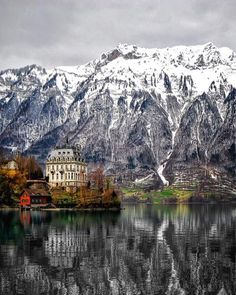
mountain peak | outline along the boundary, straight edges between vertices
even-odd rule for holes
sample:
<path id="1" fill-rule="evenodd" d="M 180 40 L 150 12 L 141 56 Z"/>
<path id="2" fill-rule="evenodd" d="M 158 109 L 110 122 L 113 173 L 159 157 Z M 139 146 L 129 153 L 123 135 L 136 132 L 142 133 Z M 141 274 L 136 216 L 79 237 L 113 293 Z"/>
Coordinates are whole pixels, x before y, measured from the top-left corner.
<path id="1" fill-rule="evenodd" d="M 217 48 L 212 42 L 208 42 L 202 46 L 204 46 L 204 49 L 208 50 L 211 49 L 216 49 Z"/>
<path id="2" fill-rule="evenodd" d="M 136 51 L 138 47 L 135 45 L 133 45 L 125 43 L 123 44 L 121 43 L 120 42 L 116 48 L 121 52 L 124 54 L 127 54 L 125 53 Z"/>

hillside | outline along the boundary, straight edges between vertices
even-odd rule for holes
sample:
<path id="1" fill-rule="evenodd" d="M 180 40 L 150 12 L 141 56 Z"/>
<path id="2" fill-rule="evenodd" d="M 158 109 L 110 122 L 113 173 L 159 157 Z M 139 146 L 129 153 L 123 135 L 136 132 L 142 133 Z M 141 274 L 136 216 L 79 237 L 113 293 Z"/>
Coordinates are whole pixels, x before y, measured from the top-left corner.
<path id="1" fill-rule="evenodd" d="M 49 70 L 36 65 L 27 66 L 19 69 L 10 69 L 0 72 L 0 145 L 11 150 L 18 149 L 34 156 L 43 164 L 48 153 L 55 145 L 65 142 L 68 136 L 70 143 L 79 143 L 88 162 L 94 163 L 103 162 L 108 173 L 120 175 L 124 178 L 147 182 L 155 180 L 156 185 L 177 182 L 187 178 L 192 179 L 204 170 L 212 180 L 227 179 L 231 184 L 225 184 L 230 191 L 234 191 L 236 159 L 235 133 L 236 127 L 236 54 L 228 48 L 217 48 L 212 42 L 203 45 L 191 46 L 182 46 L 160 49 L 146 49 L 131 45 L 120 45 L 85 65 L 72 67 L 59 67 Z"/>

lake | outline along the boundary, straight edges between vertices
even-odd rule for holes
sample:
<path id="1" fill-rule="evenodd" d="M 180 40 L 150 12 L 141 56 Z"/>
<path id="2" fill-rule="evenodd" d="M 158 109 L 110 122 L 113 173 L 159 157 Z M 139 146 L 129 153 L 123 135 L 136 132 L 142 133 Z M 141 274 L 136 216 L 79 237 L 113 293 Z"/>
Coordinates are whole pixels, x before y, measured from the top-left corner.
<path id="1" fill-rule="evenodd" d="M 147 205 L 128 205 L 120 212 L 108 212 L 38 211 L 0 211 L 0 294 L 27 294 L 31 295 L 42 294 L 116 294 L 217 294 L 221 295 L 230 294 L 236 294 L 236 204 L 220 204 L 218 205 L 165 205 L 161 206 Z"/>

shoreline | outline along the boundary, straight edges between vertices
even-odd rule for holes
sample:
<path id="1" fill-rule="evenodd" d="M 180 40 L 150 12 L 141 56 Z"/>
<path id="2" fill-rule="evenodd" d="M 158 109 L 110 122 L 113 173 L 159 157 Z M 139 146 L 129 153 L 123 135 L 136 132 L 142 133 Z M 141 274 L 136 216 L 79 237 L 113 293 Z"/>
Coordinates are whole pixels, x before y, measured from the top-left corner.
<path id="1" fill-rule="evenodd" d="M 158 206 L 180 205 L 206 205 L 227 204 L 236 204 L 236 200 L 231 200 L 227 201 L 223 200 L 224 201 L 218 201 L 198 202 L 179 202 L 155 203 L 135 202 L 123 202 L 121 207 L 119 208 L 70 208 L 66 207 L 54 208 L 41 208 L 34 210 L 36 209 L 22 209 L 19 207 L 0 207 L 0 211 L 23 211 L 21 212 L 30 211 L 66 211 L 77 212 L 75 211 L 82 212 L 97 212 L 102 211 L 102 212 L 106 211 L 117 212 L 124 210 L 125 210 L 125 206 L 133 205 L 131 206 L 137 205 Z"/>

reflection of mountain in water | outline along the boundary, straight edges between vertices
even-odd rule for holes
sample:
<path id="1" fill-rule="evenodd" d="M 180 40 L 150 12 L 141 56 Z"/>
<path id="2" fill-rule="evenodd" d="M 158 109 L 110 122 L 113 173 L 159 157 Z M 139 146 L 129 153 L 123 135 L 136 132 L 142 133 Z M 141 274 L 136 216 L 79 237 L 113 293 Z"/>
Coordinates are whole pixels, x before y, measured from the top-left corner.
<path id="1" fill-rule="evenodd" d="M 0 212 L 0 294 L 173 294 L 236 294 L 236 264 L 235 259 L 236 241 L 235 232 L 236 226 L 235 209 L 229 206 L 196 206 L 165 206 L 161 207 L 135 206 L 128 207 L 121 213 L 109 213 L 41 212 L 25 212 L 23 217 L 19 212 Z"/>

